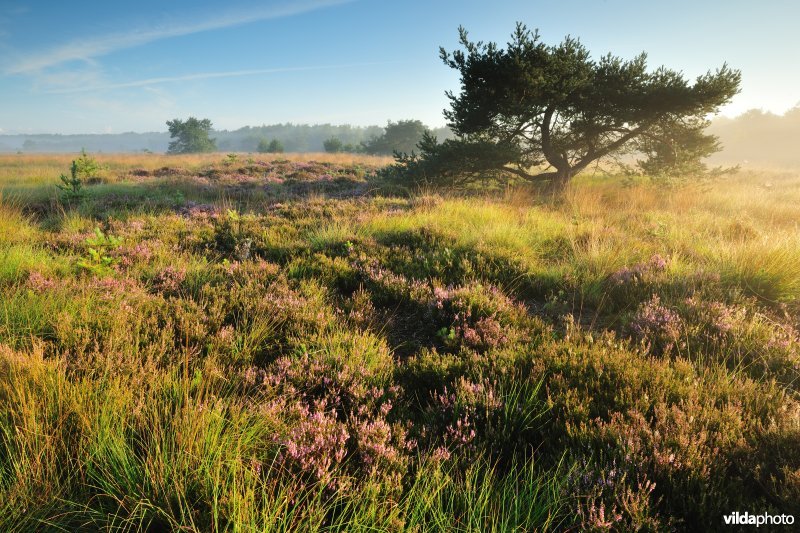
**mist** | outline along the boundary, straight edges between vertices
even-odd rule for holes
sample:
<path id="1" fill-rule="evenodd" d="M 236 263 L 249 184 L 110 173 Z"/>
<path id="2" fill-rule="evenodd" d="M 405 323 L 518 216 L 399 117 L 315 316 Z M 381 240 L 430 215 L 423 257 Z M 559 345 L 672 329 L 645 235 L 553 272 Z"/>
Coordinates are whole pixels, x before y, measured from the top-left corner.
<path id="1" fill-rule="evenodd" d="M 800 104 L 781 115 L 757 109 L 750 110 L 734 118 L 721 116 L 713 119 L 708 131 L 720 138 L 722 149 L 708 160 L 713 164 L 736 164 L 748 167 L 800 167 L 800 152 L 796 143 L 800 136 Z M 246 127 L 230 131 L 215 131 L 220 151 L 254 151 L 260 138 L 278 138 L 290 152 L 320 152 L 325 139 L 334 135 L 345 142 L 357 144 L 383 132 L 382 126 L 363 127 L 325 124 L 321 125 L 278 124 L 270 126 Z M 116 134 L 86 134 L 64 135 L 48 134 L 26 135 L 0 135 L 0 152 L 51 153 L 77 152 L 84 148 L 91 152 L 136 152 L 145 149 L 157 152 L 165 151 L 170 138 L 166 132 L 128 133 Z M 445 128 L 433 128 L 440 140 L 449 137 L 453 134 Z"/>
<path id="2" fill-rule="evenodd" d="M 734 118 L 718 117 L 714 119 L 708 131 L 718 136 L 723 146 L 722 150 L 709 159 L 714 163 L 738 164 L 753 167 L 794 167 L 800 165 L 800 150 L 798 150 L 798 139 L 800 139 L 800 104 L 780 115 L 757 109 L 750 110 Z"/>
<path id="3" fill-rule="evenodd" d="M 326 139 L 336 137 L 344 143 L 357 145 L 381 134 L 384 130 L 383 126 L 363 126 L 320 124 L 295 124 L 287 123 L 251 127 L 247 126 L 234 130 L 214 130 L 213 135 L 217 140 L 217 146 L 220 151 L 241 152 L 255 152 L 260 139 L 278 139 L 285 147 L 286 151 L 301 153 L 324 151 L 323 144 Z M 47 153 L 72 153 L 84 149 L 90 152 L 119 153 L 128 153 L 145 151 L 166 152 L 170 139 L 169 134 L 165 131 L 140 133 L 130 132 L 115 134 L 40 134 L 26 135 L 22 134 L 0 135 L 0 152 Z M 452 137 L 452 132 L 447 128 L 429 128 L 441 140 Z"/>

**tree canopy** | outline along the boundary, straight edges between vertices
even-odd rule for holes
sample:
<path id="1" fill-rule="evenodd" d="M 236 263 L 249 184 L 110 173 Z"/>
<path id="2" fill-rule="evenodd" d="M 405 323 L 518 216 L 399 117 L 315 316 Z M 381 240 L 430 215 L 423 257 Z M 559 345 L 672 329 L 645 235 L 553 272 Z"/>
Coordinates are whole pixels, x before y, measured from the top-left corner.
<path id="1" fill-rule="evenodd" d="M 443 113 L 458 138 L 439 144 L 429 136 L 420 146 L 420 155 L 400 157 L 399 161 L 416 179 L 429 179 L 437 172 L 453 182 L 468 180 L 492 172 L 512 174 L 529 181 L 547 181 L 555 188 L 563 188 L 573 175 L 599 159 L 626 151 L 646 154 L 645 167 L 669 165 L 672 160 L 681 165 L 717 149 L 716 139 L 703 133 L 708 115 L 715 113 L 739 91 L 741 73 L 725 65 L 698 77 L 691 83 L 679 72 L 662 67 L 648 71 L 645 52 L 628 61 L 609 54 L 595 61 L 580 40 L 567 36 L 559 45 L 545 45 L 538 34 L 519 22 L 505 49 L 494 43 L 471 42 L 465 28 L 459 28 L 461 49 L 450 53 L 440 48 L 441 61 L 460 73 L 460 92 L 446 92 L 452 106 Z M 472 155 L 466 160 L 462 157 L 465 151 Z"/>
<path id="2" fill-rule="evenodd" d="M 323 142 L 324 151 L 330 153 L 335 153 L 342 152 L 344 148 L 344 143 L 339 139 L 335 137 L 330 137 Z"/>
<path id="3" fill-rule="evenodd" d="M 272 139 L 267 147 L 267 153 L 284 153 L 284 147 L 282 143 L 277 139 Z"/>
<path id="4" fill-rule="evenodd" d="M 169 144 L 168 153 L 174 154 L 179 153 L 188 153 L 211 152 L 216 150 L 215 139 L 208 138 L 212 127 L 212 122 L 208 119 L 204 119 L 200 120 L 194 117 L 189 117 L 185 122 L 177 118 L 167 122 L 167 124 L 172 140 Z"/>
<path id="5" fill-rule="evenodd" d="M 404 153 L 411 153 L 422 139 L 424 134 L 430 130 L 419 120 L 401 120 L 395 123 L 389 120 L 383 134 L 372 138 L 364 144 L 364 151 L 369 154 L 385 154 L 390 155 L 395 152 Z"/>
<path id="6" fill-rule="evenodd" d="M 259 142 L 256 151 L 260 153 L 284 153 L 284 147 L 282 143 L 277 139 L 267 140 L 266 138 L 262 138 Z"/>

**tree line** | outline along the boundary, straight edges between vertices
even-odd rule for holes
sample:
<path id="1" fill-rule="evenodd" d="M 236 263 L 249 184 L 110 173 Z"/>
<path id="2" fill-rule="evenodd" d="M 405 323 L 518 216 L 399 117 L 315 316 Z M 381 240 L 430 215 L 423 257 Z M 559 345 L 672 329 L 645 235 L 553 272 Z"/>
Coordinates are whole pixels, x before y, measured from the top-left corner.
<path id="1" fill-rule="evenodd" d="M 209 137 L 215 139 L 217 150 L 227 152 L 257 152 L 275 140 L 288 152 L 321 152 L 325 150 L 325 142 L 331 139 L 339 140 L 347 151 L 360 151 L 362 144 L 382 135 L 386 129 L 385 125 L 358 126 L 346 124 L 305 124 L 284 123 L 250 126 L 229 130 L 211 129 Z M 172 139 L 168 131 L 160 132 L 101 134 L 0 134 L 0 152 L 47 153 L 77 153 L 84 148 L 91 153 L 104 152 L 108 153 L 143 152 L 165 153 Z M 445 128 L 428 128 L 439 138 L 449 138 L 452 134 Z"/>
<path id="2" fill-rule="evenodd" d="M 391 155 L 395 153 L 412 153 L 425 135 L 441 135 L 445 138 L 451 137 L 452 133 L 446 128 L 431 130 L 420 121 L 411 119 L 395 122 L 389 121 L 380 133 L 373 132 L 369 138 L 358 142 L 351 140 L 343 140 L 339 136 L 333 135 L 325 139 L 322 144 L 324 151 L 331 153 L 345 152 L 378 155 Z M 213 123 L 208 119 L 189 118 L 185 120 L 176 119 L 166 122 L 172 140 L 166 153 L 187 153 L 212 152 L 221 149 L 216 139 L 211 137 Z M 283 143 L 276 137 L 270 139 L 262 135 L 258 140 L 254 151 L 261 153 L 282 153 L 285 149 Z"/>

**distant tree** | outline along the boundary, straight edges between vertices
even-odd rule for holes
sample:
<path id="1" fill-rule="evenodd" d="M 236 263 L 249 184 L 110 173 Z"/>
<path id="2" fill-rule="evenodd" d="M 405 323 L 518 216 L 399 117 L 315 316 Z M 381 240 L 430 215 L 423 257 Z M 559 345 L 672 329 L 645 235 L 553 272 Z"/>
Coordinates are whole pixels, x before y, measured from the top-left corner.
<path id="1" fill-rule="evenodd" d="M 269 153 L 269 149 L 270 145 L 269 141 L 265 138 L 261 138 L 258 143 L 257 148 L 257 152 L 262 153 Z"/>
<path id="2" fill-rule="evenodd" d="M 350 143 L 346 143 L 348 144 L 343 145 L 341 152 L 352 153 L 359 153 L 363 152 L 363 148 L 361 145 L 357 145 Z"/>
<path id="3" fill-rule="evenodd" d="M 325 151 L 329 153 L 336 153 L 344 151 L 344 145 L 341 140 L 335 137 L 330 137 L 323 142 L 323 146 Z"/>
<path id="4" fill-rule="evenodd" d="M 416 157 L 400 157 L 398 164 L 412 180 L 431 181 L 443 175 L 432 172 L 446 170 L 447 182 L 466 180 L 491 172 L 513 175 L 528 181 L 548 183 L 555 190 L 561 190 L 576 173 L 599 159 L 628 151 L 642 150 L 648 157 L 644 166 L 664 162 L 664 146 L 674 146 L 683 156 L 694 159 L 716 149 L 715 139 L 703 133 L 706 115 L 715 113 L 739 91 L 741 73 L 724 65 L 716 71 L 698 77 L 692 85 L 681 73 L 663 67 L 648 72 L 644 53 L 629 62 L 609 54 L 596 61 L 578 40 L 568 37 L 559 45 L 549 46 L 540 42 L 538 32 L 531 32 L 519 22 L 505 50 L 494 43 L 471 42 L 463 28 L 458 28 L 463 49 L 450 54 L 441 48 L 440 56 L 445 64 L 460 73 L 460 94 L 446 93 L 452 105 L 444 114 L 457 139 L 440 144 L 428 137 Z M 462 155 L 471 154 L 465 162 Z"/>
<path id="5" fill-rule="evenodd" d="M 194 117 L 189 117 L 185 122 L 177 118 L 171 121 L 167 121 L 167 125 L 172 139 L 175 139 L 170 142 L 167 152 L 171 154 L 184 153 L 191 153 L 212 152 L 216 150 L 215 139 L 208 138 L 212 127 L 212 122 L 208 119 L 204 119 L 200 120 Z"/>
<path id="6" fill-rule="evenodd" d="M 268 153 L 284 153 L 284 147 L 282 143 L 276 139 L 272 139 L 268 146 Z"/>
<path id="7" fill-rule="evenodd" d="M 386 154 L 390 155 L 396 152 L 401 153 L 410 153 L 415 150 L 416 146 L 422 139 L 424 134 L 430 130 L 419 120 L 402 120 L 395 123 L 389 121 L 382 135 L 373 137 L 363 145 L 364 152 L 371 154 Z"/>
<path id="8" fill-rule="evenodd" d="M 34 151 L 37 147 L 36 142 L 30 139 L 27 139 L 23 142 L 22 149 L 26 152 Z"/>

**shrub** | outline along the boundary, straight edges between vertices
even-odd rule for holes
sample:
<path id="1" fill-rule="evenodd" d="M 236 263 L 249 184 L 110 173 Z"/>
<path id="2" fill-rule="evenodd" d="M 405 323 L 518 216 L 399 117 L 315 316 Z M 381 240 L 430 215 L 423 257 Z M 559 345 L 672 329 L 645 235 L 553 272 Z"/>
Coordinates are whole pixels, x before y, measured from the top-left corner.
<path id="1" fill-rule="evenodd" d="M 85 195 L 84 184 L 90 184 L 99 180 L 99 173 L 102 168 L 98 162 L 87 154 L 85 150 L 81 150 L 81 156 L 77 159 L 72 161 L 70 168 L 70 177 L 62 173 L 60 176 L 61 183 L 55 186 L 61 191 L 61 198 L 63 202 L 70 203 L 82 199 Z"/>
<path id="2" fill-rule="evenodd" d="M 653 295 L 651 299 L 640 306 L 629 325 L 632 335 L 649 349 L 658 354 L 668 353 L 680 342 L 684 328 L 683 324 L 677 312 L 663 305 L 658 295 Z"/>
<path id="3" fill-rule="evenodd" d="M 82 149 L 80 157 L 72 162 L 72 166 L 74 169 L 74 174 L 83 179 L 88 183 L 92 183 L 98 180 L 100 172 L 103 168 L 94 158 L 90 157 L 84 149 Z"/>
<path id="4" fill-rule="evenodd" d="M 214 229 L 213 242 L 213 247 L 219 252 L 225 256 L 237 260 L 246 260 L 250 258 L 253 240 L 248 234 L 245 229 L 245 224 L 248 217 L 240 214 L 235 210 L 228 209 L 224 215 L 218 215 L 213 218 Z"/>
<path id="5" fill-rule="evenodd" d="M 115 264 L 116 260 L 111 253 L 112 251 L 120 246 L 122 242 L 121 238 L 103 233 L 99 228 L 95 228 L 94 236 L 89 237 L 85 240 L 88 256 L 83 258 L 78 261 L 77 266 L 96 276 L 108 275 L 112 272 L 111 267 Z"/>
<path id="6" fill-rule="evenodd" d="M 74 160 L 71 169 L 71 176 L 69 177 L 62 173 L 60 177 L 61 184 L 57 184 L 56 186 L 61 192 L 61 198 L 63 202 L 70 203 L 81 199 L 85 196 L 85 192 L 83 188 L 83 181 L 78 176 L 77 170 Z"/>

